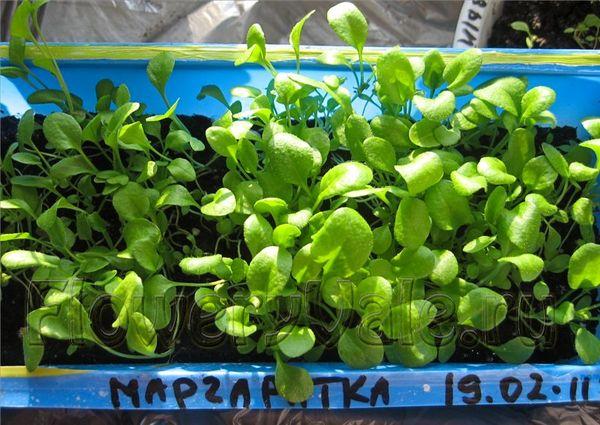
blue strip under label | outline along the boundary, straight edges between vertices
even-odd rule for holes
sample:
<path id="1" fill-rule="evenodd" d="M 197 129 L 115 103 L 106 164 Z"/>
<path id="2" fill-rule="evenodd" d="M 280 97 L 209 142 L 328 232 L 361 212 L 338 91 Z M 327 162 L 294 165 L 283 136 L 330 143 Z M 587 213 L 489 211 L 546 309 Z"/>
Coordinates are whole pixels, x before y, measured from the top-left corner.
<path id="1" fill-rule="evenodd" d="M 185 364 L 165 366 L 131 365 L 79 366 L 61 367 L 66 372 L 75 369 L 81 373 L 45 374 L 32 377 L 1 373 L 0 384 L 0 407 L 42 408 L 113 409 L 272 409 L 283 408 L 338 409 L 344 408 L 528 404 L 594 402 L 600 401 L 600 367 L 573 365 L 491 365 L 439 364 L 419 369 L 413 369 L 391 365 L 383 365 L 370 370 L 352 370 L 339 363 L 303 364 L 309 371 L 315 384 L 315 393 L 306 403 L 293 405 L 277 395 L 274 382 L 274 367 L 270 365 L 214 364 Z"/>

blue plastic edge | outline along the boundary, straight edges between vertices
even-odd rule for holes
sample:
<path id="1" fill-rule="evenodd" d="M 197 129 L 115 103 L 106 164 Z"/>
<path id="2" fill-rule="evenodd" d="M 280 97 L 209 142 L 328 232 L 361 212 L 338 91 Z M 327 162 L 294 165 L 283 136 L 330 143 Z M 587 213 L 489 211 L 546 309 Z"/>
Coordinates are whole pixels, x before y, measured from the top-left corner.
<path id="1" fill-rule="evenodd" d="M 596 366 L 529 364 L 518 365 L 496 364 L 433 364 L 423 368 L 412 369 L 394 365 L 382 365 L 369 370 L 355 370 L 339 363 L 302 364 L 310 373 L 315 383 L 315 393 L 306 403 L 292 405 L 276 394 L 274 383 L 274 366 L 270 364 L 210 364 L 145 365 L 93 365 L 69 366 L 64 368 L 80 373 L 41 377 L 1 377 L 0 407 L 37 408 L 117 409 L 233 409 L 240 408 L 263 409 L 294 408 L 323 409 L 471 405 L 538 404 L 600 401 L 600 368 Z"/>

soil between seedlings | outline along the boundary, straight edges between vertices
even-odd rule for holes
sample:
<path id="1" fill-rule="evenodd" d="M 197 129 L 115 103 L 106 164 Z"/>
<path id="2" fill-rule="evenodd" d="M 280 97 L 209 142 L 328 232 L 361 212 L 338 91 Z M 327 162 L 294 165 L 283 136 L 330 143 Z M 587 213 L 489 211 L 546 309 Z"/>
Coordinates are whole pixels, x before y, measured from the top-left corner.
<path id="1" fill-rule="evenodd" d="M 488 47 L 511 48 L 527 48 L 525 40 L 526 34 L 512 29 L 510 24 L 515 21 L 523 21 L 527 23 L 533 33 L 541 38 L 541 43 L 536 43 L 535 48 L 556 48 L 581 49 L 570 34 L 565 34 L 564 30 L 570 27 L 574 27 L 589 14 L 595 14 L 600 16 L 600 2 L 584 1 L 504 1 L 502 14 L 493 26 L 492 32 L 488 41 Z"/>
<path id="2" fill-rule="evenodd" d="M 222 336 L 213 323 L 213 316 L 205 314 L 195 305 L 193 289 L 184 287 L 177 307 L 173 305 L 173 312 L 180 311 L 180 328 L 174 337 L 171 331 L 176 315 L 172 315 L 172 323 L 165 329 L 158 331 L 158 352 L 164 352 L 174 340 L 175 351 L 166 359 L 130 360 L 114 356 L 93 345 L 82 343 L 72 356 L 65 353 L 69 342 L 45 339 L 45 352 L 42 364 L 84 364 L 191 362 L 273 362 L 272 356 L 257 353 L 239 354 L 232 338 Z M 41 306 L 41 297 L 33 292 L 29 293 L 24 286 L 16 282 L 11 282 L 2 288 L 0 308 L 1 315 L 0 334 L 1 351 L 0 363 L 4 365 L 17 365 L 23 363 L 23 356 L 20 329 L 25 326 L 25 318 L 30 304 Z M 576 356 L 573 344 L 574 336 L 567 326 L 557 326 L 546 329 L 547 350 L 536 350 L 529 362 L 553 363 L 570 359 Z M 106 302 L 91 313 L 94 330 L 104 335 L 103 340 L 116 350 L 126 352 L 125 333 L 122 329 L 115 331 L 110 327 L 113 319 L 110 303 Z M 479 344 L 471 344 L 475 332 L 467 332 L 462 335 L 451 362 L 492 363 L 501 362 L 492 352 Z M 478 336 L 492 345 L 502 343 L 519 334 L 516 322 L 506 320 L 496 329 L 488 333 L 476 332 Z M 211 165 L 211 173 L 204 175 L 198 182 L 209 194 L 221 187 L 221 179 L 226 172 L 225 161 L 220 158 Z M 9 145 L 15 141 L 18 119 L 14 117 L 0 118 L 0 149 L 3 159 Z M 204 131 L 211 125 L 210 119 L 202 116 L 179 116 L 195 138 L 205 141 Z M 563 142 L 576 139 L 575 129 L 567 127 L 552 129 L 538 129 L 537 142 L 542 143 L 550 133 L 555 140 Z M 569 290 L 565 273 L 543 276 L 556 300 Z M 198 239 L 199 247 L 206 250 L 212 250 L 219 234 L 209 221 L 203 229 L 202 237 Z M 320 361 L 340 361 L 334 344 L 323 353 Z M 515 312 L 517 291 L 510 290 L 504 292 L 509 300 L 509 316 Z M 218 250 L 225 255 L 237 256 L 237 247 L 221 244 Z M 206 151 L 194 153 L 202 164 L 211 158 L 213 153 L 208 145 Z M 191 228 L 197 225 L 198 219 L 188 214 L 181 222 L 182 226 Z M 318 342 L 332 338 L 326 330 L 315 327 Z M 34 140 L 38 146 L 44 146 L 46 142 L 41 131 L 35 131 Z M 525 294 L 531 294 L 533 285 L 524 283 L 521 288 Z M 189 276 L 175 273 L 173 280 L 190 280 Z M 356 321 L 356 315 L 349 315 L 346 325 Z M 571 243 L 575 242 L 578 236 L 575 231 Z M 36 121 L 42 122 L 44 117 L 36 116 Z M 573 245 L 565 251 L 570 253 L 574 250 Z M 365 217 L 373 219 L 369 210 Z M 247 252 L 241 251 L 247 257 Z"/>

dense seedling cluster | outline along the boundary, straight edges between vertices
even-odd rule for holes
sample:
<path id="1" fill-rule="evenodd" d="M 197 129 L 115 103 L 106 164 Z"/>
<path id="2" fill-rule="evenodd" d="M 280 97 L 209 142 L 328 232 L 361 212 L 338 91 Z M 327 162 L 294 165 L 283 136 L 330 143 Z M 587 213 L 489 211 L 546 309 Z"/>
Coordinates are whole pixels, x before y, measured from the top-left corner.
<path id="1" fill-rule="evenodd" d="M 534 333 L 539 326 L 568 326 L 575 335 L 575 348 L 585 363 L 600 361 L 600 341 L 588 328 L 600 317 L 593 297 L 600 282 L 600 245 L 595 243 L 592 189 L 599 172 L 600 118 L 586 119 L 583 124 L 593 139 L 580 143 L 540 136 L 540 125 L 556 125 L 550 109 L 556 97 L 551 87 L 528 87 L 527 79 L 507 76 L 470 87 L 482 64 L 482 53 L 472 48 L 446 61 L 437 50 L 410 59 L 398 47 L 387 51 L 371 64 L 363 59 L 368 23 L 356 6 L 342 2 L 328 11 L 327 18 L 335 34 L 357 51 L 353 59 L 331 50 L 319 57 L 321 63 L 346 67 L 355 80 L 353 91 L 346 89 L 344 78 L 331 74 L 319 81 L 300 74 L 300 36 L 307 16 L 292 28 L 289 39 L 297 58 L 297 73 L 280 73 L 269 59 L 261 26 L 253 25 L 247 33 L 247 48 L 236 63 L 258 63 L 274 76 L 267 88 L 236 87 L 231 94 L 244 100 L 230 103 L 216 86 L 204 87 L 198 97 L 214 96 L 228 109 L 206 132 L 208 157 L 203 142 L 191 136 L 175 113 L 177 104 L 168 100 L 166 86 L 175 61 L 165 52 L 148 64 L 148 76 L 169 109 L 164 114 L 148 116 L 142 105 L 131 100 L 127 86 L 101 80 L 96 87 L 97 105 L 93 114 L 82 109 L 80 99 L 70 93 L 45 43 L 32 35 L 40 2 L 25 1 L 19 6 L 12 27 L 10 66 L 2 68 L 2 75 L 22 78 L 37 88 L 28 100 L 32 103 L 54 103 L 62 109 L 38 123 L 31 110 L 21 118 L 15 143 L 2 149 L 2 279 L 5 286 L 22 283 L 43 296 L 43 305 L 29 313 L 23 338 L 26 365 L 33 370 L 43 357 L 44 337 L 95 344 L 121 357 L 163 357 L 173 348 L 157 349 L 157 332 L 169 326 L 181 288 L 194 287 L 196 306 L 213 315 L 215 327 L 234 338 L 239 353 L 269 353 L 276 361 L 276 388 L 288 401 L 303 401 L 312 395 L 313 384 L 305 369 L 288 364 L 288 360 L 317 360 L 326 348 L 334 348 L 343 362 L 354 368 L 370 368 L 384 361 L 415 367 L 452 358 L 463 330 L 474 331 L 479 343 L 507 362 L 524 362 L 546 342 Z M 128 352 L 117 352 L 95 335 L 88 311 L 103 298 L 113 307 L 113 328 L 125 330 Z M 34 64 L 55 74 L 62 91 L 44 88 L 23 59 L 26 41 L 46 55 Z M 218 157 L 227 165 L 219 188 L 208 193 L 202 180 Z M 509 339 L 489 339 L 494 332 L 508 325 Z M 217 240 L 208 250 L 205 241 Z"/>

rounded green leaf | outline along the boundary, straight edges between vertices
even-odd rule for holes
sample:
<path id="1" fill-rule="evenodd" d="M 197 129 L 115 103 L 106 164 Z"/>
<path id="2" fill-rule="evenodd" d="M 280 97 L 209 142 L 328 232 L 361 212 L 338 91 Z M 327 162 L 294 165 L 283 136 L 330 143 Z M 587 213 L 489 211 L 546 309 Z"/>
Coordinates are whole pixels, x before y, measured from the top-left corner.
<path id="1" fill-rule="evenodd" d="M 162 236 L 159 228 L 152 222 L 146 219 L 138 218 L 127 222 L 123 229 L 123 236 L 127 245 L 127 250 L 132 256 L 142 267 L 151 272 L 157 271 L 163 264 L 163 258 L 157 253 L 158 245 Z"/>
<path id="2" fill-rule="evenodd" d="M 201 275 L 209 273 L 213 273 L 217 267 L 221 265 L 223 261 L 222 255 L 218 254 L 213 255 L 201 257 L 191 257 L 185 258 L 180 261 L 179 266 L 185 274 L 197 275 Z"/>
<path id="3" fill-rule="evenodd" d="M 370 317 L 374 313 L 378 316 L 388 308 L 391 302 L 392 296 L 392 288 L 390 282 L 385 278 L 378 276 L 372 276 L 362 280 L 356 287 L 354 294 L 354 308 L 363 316 L 369 313 Z"/>
<path id="4" fill-rule="evenodd" d="M 352 155 L 352 159 L 359 161 L 365 161 L 365 155 L 363 147 L 363 142 L 368 138 L 372 136 L 372 132 L 368 122 L 364 116 L 354 113 L 349 116 L 346 120 L 344 128 L 345 141 L 347 146 L 350 150 Z"/>
<path id="5" fill-rule="evenodd" d="M 455 189 L 459 195 L 466 196 L 470 196 L 481 189 L 486 190 L 487 188 L 487 180 L 477 172 L 477 165 L 473 162 L 467 162 L 454 171 L 452 171 L 450 176 Z"/>
<path id="6" fill-rule="evenodd" d="M 413 96 L 415 89 L 415 77 L 412 65 L 400 48 L 396 47 L 381 55 L 378 59 L 375 70 L 377 78 L 378 86 L 377 92 L 381 100 L 385 103 L 389 103 L 398 105 L 402 105 Z"/>
<path id="7" fill-rule="evenodd" d="M 82 130 L 78 122 L 70 115 L 60 112 L 56 112 L 47 116 L 43 123 L 43 131 L 44 135 L 48 141 L 55 149 L 61 151 L 71 150 L 81 151 L 82 134 Z"/>
<path id="8" fill-rule="evenodd" d="M 276 297 L 281 294 L 289 279 L 292 268 L 292 256 L 285 250 L 279 247 L 273 246 L 269 246 L 260 251 L 251 261 L 247 273 L 247 285 L 253 295 L 262 296 L 266 297 L 266 301 Z"/>
<path id="9" fill-rule="evenodd" d="M 292 403 L 299 403 L 307 400 L 313 395 L 314 389 L 314 384 L 308 372 L 303 368 L 289 365 L 278 359 L 276 364 L 275 377 L 275 386 L 278 393 L 288 401 Z"/>
<path id="10" fill-rule="evenodd" d="M 420 279 L 429 276 L 433 271 L 435 267 L 436 257 L 430 249 L 424 246 L 422 246 L 415 250 L 404 249 L 392 259 L 392 263 L 396 268 L 396 277 Z"/>
<path id="11" fill-rule="evenodd" d="M 541 282 L 538 282 L 534 285 L 533 290 L 534 298 L 539 301 L 543 300 L 549 295 L 550 291 L 550 290 L 548 286 L 545 282 L 539 281 Z"/>
<path id="12" fill-rule="evenodd" d="M 86 340 L 94 342 L 98 341 L 92 330 L 88 313 L 80 302 L 75 298 L 69 298 L 60 305 L 57 312 L 56 307 L 43 307 L 33 311 L 27 315 L 27 323 L 29 327 L 43 336 L 54 339 L 65 340 Z"/>
<path id="13" fill-rule="evenodd" d="M 507 234 L 511 242 L 526 252 L 534 252 L 538 244 L 539 238 L 539 230 L 541 225 L 542 217 L 539 209 L 536 204 L 528 202 L 521 202 L 513 211 L 501 217 L 501 224 L 504 220 L 508 221 L 508 227 Z"/>
<path id="14" fill-rule="evenodd" d="M 193 198 L 189 192 L 184 186 L 180 185 L 171 185 L 164 189 L 159 197 L 156 202 L 156 207 L 159 208 L 165 206 L 178 206 L 182 207 L 189 206 L 198 206 L 197 202 Z"/>
<path id="15" fill-rule="evenodd" d="M 32 372 L 37 368 L 43 357 L 44 351 L 44 344 L 40 334 L 31 327 L 26 327 L 22 333 L 23 341 L 23 348 L 24 360 L 27 371 Z"/>
<path id="16" fill-rule="evenodd" d="M 4 253 L 0 259 L 2 266 L 9 270 L 19 269 L 33 267 L 49 267 L 53 268 L 58 266 L 60 262 L 59 258 L 55 256 L 45 254 L 40 252 L 23 250 L 15 250 Z"/>
<path id="17" fill-rule="evenodd" d="M 545 156 L 538 156 L 527 162 L 524 167 L 522 173 L 522 179 L 524 184 L 532 191 L 543 191 L 553 187 L 555 182 L 558 177 L 558 174 L 552 166 Z"/>
<path id="18" fill-rule="evenodd" d="M 172 307 L 171 303 L 177 295 L 177 289 L 175 283 L 167 279 L 163 275 L 157 274 L 143 282 L 143 311 L 146 316 L 151 319 L 152 325 L 158 330 L 167 327 L 171 320 Z"/>
<path id="19" fill-rule="evenodd" d="M 438 50 L 432 49 L 427 52 L 423 58 L 424 66 L 423 81 L 425 85 L 431 89 L 436 89 L 443 83 L 443 73 L 446 66 L 442 56 Z"/>
<path id="20" fill-rule="evenodd" d="M 363 148 L 367 163 L 372 167 L 383 171 L 392 172 L 394 171 L 394 166 L 396 163 L 396 154 L 394 148 L 391 143 L 384 139 L 376 136 L 371 136 L 364 141 Z"/>
<path id="21" fill-rule="evenodd" d="M 437 308 L 430 302 L 426 300 L 415 300 L 410 302 L 404 303 L 394 307 L 390 310 L 388 315 L 383 322 L 381 327 L 386 336 L 391 339 L 397 339 L 406 337 L 412 333 L 416 333 L 427 327 L 434 319 L 437 313 Z"/>
<path id="22" fill-rule="evenodd" d="M 506 363 L 520 364 L 526 362 L 533 353 L 535 349 L 535 343 L 531 338 L 519 336 L 512 339 L 498 346 L 493 346 L 485 345 Z"/>
<path id="23" fill-rule="evenodd" d="M 569 173 L 568 164 L 566 160 L 562 154 L 553 146 L 544 142 L 542 145 L 542 149 L 546 158 L 554 169 L 560 176 L 564 177 L 568 177 Z"/>
<path id="24" fill-rule="evenodd" d="M 249 314 L 246 307 L 235 305 L 226 308 L 218 312 L 215 318 L 215 324 L 219 330 L 229 335 L 236 337 L 246 337 L 251 335 L 256 332 L 257 326 L 253 324 L 249 324 Z"/>
<path id="25" fill-rule="evenodd" d="M 373 248 L 373 252 L 376 254 L 382 254 L 389 249 L 392 243 L 392 235 L 389 226 L 381 226 L 374 229 L 373 230 L 374 243 Z"/>
<path id="26" fill-rule="evenodd" d="M 167 82 L 174 68 L 175 60 L 172 54 L 168 52 L 162 52 L 153 57 L 149 62 L 146 69 L 149 80 L 160 93 L 164 96 Z"/>
<path id="27" fill-rule="evenodd" d="M 600 117 L 591 117 L 583 120 L 582 121 L 582 125 L 591 136 L 596 139 L 600 139 Z"/>
<path id="28" fill-rule="evenodd" d="M 572 206 L 571 214 L 575 222 L 581 225 L 594 225 L 593 202 L 588 198 L 579 198 Z"/>
<path id="29" fill-rule="evenodd" d="M 194 300 L 197 306 L 203 310 L 209 313 L 213 313 L 218 311 L 223 307 L 222 303 L 221 298 L 217 295 L 213 289 L 207 288 L 198 288 L 194 295 Z"/>
<path id="30" fill-rule="evenodd" d="M 482 157 L 478 163 L 477 168 L 478 173 L 486 178 L 486 179 L 490 184 L 499 185 L 511 184 L 516 181 L 516 177 L 508 174 L 504 163 L 500 159 L 491 157 Z"/>
<path id="31" fill-rule="evenodd" d="M 290 224 L 284 223 L 276 227 L 273 232 L 273 243 L 283 248 L 292 248 L 295 244 L 296 238 L 301 235 L 301 231 L 295 226 Z"/>
<path id="32" fill-rule="evenodd" d="M 544 86 L 539 86 L 531 89 L 524 94 L 521 100 L 521 119 L 522 121 L 528 118 L 533 117 L 534 118 L 542 112 L 546 110 L 554 103 L 556 96 L 554 90 Z"/>
<path id="33" fill-rule="evenodd" d="M 229 129 L 217 126 L 212 126 L 206 130 L 206 137 L 209 144 L 215 152 L 225 157 L 230 157 L 234 158 L 236 156 L 237 146 L 237 140 Z"/>
<path id="34" fill-rule="evenodd" d="M 535 129 L 517 128 L 509 133 L 507 149 L 501 158 L 505 165 L 508 173 L 516 176 L 520 176 L 526 163 L 535 156 Z"/>
<path id="35" fill-rule="evenodd" d="M 268 198 L 264 198 L 257 201 L 254 205 L 254 209 L 257 213 L 261 214 L 265 214 L 269 213 L 274 217 L 278 217 L 278 216 L 287 212 L 288 210 L 288 206 L 287 202 L 279 198 L 273 197 Z"/>
<path id="36" fill-rule="evenodd" d="M 561 303 L 558 307 L 548 306 L 546 310 L 547 315 L 549 320 L 559 325 L 564 325 L 569 323 L 574 320 L 576 315 L 574 303 L 567 301 Z"/>
<path id="37" fill-rule="evenodd" d="M 479 252 L 486 248 L 490 245 L 496 240 L 496 236 L 487 236 L 483 235 L 485 236 L 480 236 L 470 241 L 463 247 L 463 251 L 471 254 Z"/>
<path id="38" fill-rule="evenodd" d="M 496 224 L 498 219 L 504 210 L 504 208 L 508 197 L 505 187 L 499 186 L 494 189 L 490 194 L 486 202 L 484 209 L 484 214 L 486 221 L 492 224 Z"/>
<path id="39" fill-rule="evenodd" d="M 277 94 L 277 101 L 283 104 L 287 104 L 288 105 L 295 102 L 302 93 L 302 86 L 290 78 L 290 74 L 283 72 L 279 72 L 276 76 L 274 80 L 274 88 Z"/>
<path id="40" fill-rule="evenodd" d="M 407 185 L 409 193 L 414 196 L 426 190 L 437 183 L 442 179 L 444 172 L 443 163 L 439 155 L 433 152 L 425 152 L 413 158 L 410 162 L 395 166 L 396 171 L 400 174 L 405 181 Z"/>
<path id="41" fill-rule="evenodd" d="M 522 281 L 528 282 L 537 278 L 541 273 L 544 267 L 544 261 L 538 256 L 531 254 L 522 254 L 522 255 L 507 257 L 503 257 L 497 260 L 499 263 L 510 263 L 516 266 L 518 268 Z"/>
<path id="42" fill-rule="evenodd" d="M 326 304 L 337 309 L 348 309 L 353 308 L 354 302 L 354 294 L 355 286 L 353 282 L 334 276 L 324 280 L 321 285 L 321 295 Z"/>
<path id="43" fill-rule="evenodd" d="M 293 259 L 292 272 L 291 272 L 294 279 L 299 283 L 304 283 L 316 279 L 322 270 L 322 265 L 314 261 L 310 253 L 312 245 L 309 243 L 302 247 L 296 254 Z"/>
<path id="44" fill-rule="evenodd" d="M 535 193 L 531 193 L 525 196 L 525 202 L 535 205 L 543 216 L 552 216 L 558 212 L 558 207 L 548 202 L 546 198 L 543 195 Z"/>
<path id="45" fill-rule="evenodd" d="M 125 125 L 121 127 L 118 133 L 118 140 L 124 145 L 123 147 L 127 149 L 140 150 L 147 153 L 151 146 L 142 126 L 141 122 L 134 122 L 134 123 Z"/>
<path id="46" fill-rule="evenodd" d="M 140 310 L 142 304 L 143 294 L 143 286 L 141 278 L 133 271 L 129 271 L 123 279 L 118 279 L 117 284 L 111 295 L 111 302 L 117 317 L 112 325 L 115 328 L 120 327 L 126 329 L 129 321 L 133 313 Z"/>
<path id="47" fill-rule="evenodd" d="M 409 197 L 401 199 L 396 215 L 394 225 L 394 235 L 399 244 L 406 248 L 415 249 L 424 244 L 430 232 L 432 222 L 425 202 L 416 198 Z"/>
<path id="48" fill-rule="evenodd" d="M 600 339 L 585 328 L 578 328 L 575 339 L 575 348 L 582 361 L 586 364 L 594 364 L 600 362 Z"/>
<path id="49" fill-rule="evenodd" d="M 529 27 L 527 23 L 523 21 L 515 21 L 510 24 L 511 28 L 517 31 L 520 31 L 524 32 L 529 33 L 530 31 Z"/>
<path id="50" fill-rule="evenodd" d="M 313 235 L 313 241 L 311 249 L 311 255 L 316 262 L 324 264 L 324 275 L 334 275 L 342 277 L 348 277 L 363 266 L 370 254 L 373 244 L 373 235 L 369 225 L 357 211 L 344 207 L 336 210 L 326 219 L 323 225 L 317 233 Z"/>
<path id="51" fill-rule="evenodd" d="M 569 174 L 572 179 L 578 182 L 583 182 L 592 180 L 596 178 L 600 172 L 598 168 L 589 167 L 579 162 L 573 162 L 569 164 Z"/>
<path id="52" fill-rule="evenodd" d="M 513 115 L 518 117 L 521 105 L 521 101 L 526 89 L 526 83 L 521 79 L 514 77 L 501 77 L 485 83 L 472 93 L 478 98 L 503 109 Z"/>
<path id="53" fill-rule="evenodd" d="M 448 84 L 448 90 L 459 88 L 469 82 L 472 78 L 478 74 L 482 64 L 482 52 L 478 49 L 468 49 L 451 60 L 445 67 L 443 74 L 443 78 Z"/>
<path id="54" fill-rule="evenodd" d="M 201 212 L 206 215 L 216 217 L 224 216 L 232 213 L 236 207 L 236 199 L 234 194 L 228 188 L 221 188 L 213 195 L 209 195 L 205 198 L 210 201 L 201 207 Z"/>
<path id="55" fill-rule="evenodd" d="M 366 18 L 354 4 L 348 2 L 344 2 L 336 5 L 329 9 L 327 13 L 327 19 L 330 26 L 342 41 L 354 48 L 362 55 L 362 51 L 367 39 L 368 29 L 368 24 Z"/>
<path id="56" fill-rule="evenodd" d="M 400 118 L 388 115 L 379 115 L 371 120 L 370 125 L 373 135 L 384 139 L 388 141 L 397 149 L 405 149 L 411 146 L 409 139 L 409 131 L 410 121 L 408 124 Z"/>
<path id="57" fill-rule="evenodd" d="M 373 331 L 362 326 L 358 326 L 360 327 L 345 329 L 337 344 L 338 353 L 343 362 L 349 366 L 356 369 L 367 369 L 376 366 L 382 362 L 384 353 L 383 345 L 379 336 Z"/>
<path id="58" fill-rule="evenodd" d="M 291 358 L 299 357 L 311 350 L 315 343 L 315 336 L 312 330 L 308 327 L 292 325 L 287 325 L 280 330 L 277 335 L 277 344 L 282 353 Z"/>
<path id="59" fill-rule="evenodd" d="M 321 201 L 335 196 L 342 195 L 347 192 L 363 188 L 370 183 L 373 177 L 371 169 L 366 165 L 356 162 L 349 161 L 335 166 L 325 173 L 320 183 L 318 200 Z"/>
<path id="60" fill-rule="evenodd" d="M 432 282 L 442 286 L 452 283 L 457 276 L 459 271 L 458 261 L 453 253 L 448 250 L 434 250 L 432 251 L 435 256 L 435 265 L 433 270 L 429 276 L 429 278 Z"/>
<path id="61" fill-rule="evenodd" d="M 391 363 L 398 363 L 411 368 L 422 367 L 435 360 L 438 354 L 437 348 L 431 339 L 425 340 L 421 332 L 415 332 L 409 336 L 405 336 L 406 340 L 398 340 L 391 344 L 386 346 L 386 355 Z"/>
<path id="62" fill-rule="evenodd" d="M 181 158 L 175 158 L 167 167 L 169 173 L 177 180 L 183 182 L 193 182 L 196 178 L 196 174 L 194 169 L 191 163 L 187 159 Z"/>
<path id="63" fill-rule="evenodd" d="M 460 131 L 457 129 L 449 129 L 439 122 L 425 118 L 413 124 L 409 131 L 409 135 L 410 139 L 415 145 L 428 148 L 441 146 L 451 146 L 457 143 L 460 138 Z"/>
<path id="64" fill-rule="evenodd" d="M 76 155 L 64 158 L 52 165 L 50 169 L 50 175 L 57 180 L 65 180 L 70 177 L 82 174 L 94 174 L 97 170 L 86 159 L 83 155 Z"/>
<path id="65" fill-rule="evenodd" d="M 132 351 L 145 355 L 153 355 L 157 346 L 157 335 L 154 327 L 151 321 L 140 312 L 133 312 L 128 323 L 126 338 L 127 346 Z"/>
<path id="66" fill-rule="evenodd" d="M 569 262 L 568 277 L 569 286 L 574 289 L 583 289 L 594 288 L 600 286 L 600 245 L 592 243 L 587 243 L 578 248 L 572 255 Z"/>
<path id="67" fill-rule="evenodd" d="M 149 212 L 150 206 L 150 201 L 143 186 L 134 182 L 130 182 L 115 193 L 113 197 L 113 205 L 120 217 L 124 220 L 131 220 L 143 217 Z"/>
<path id="68" fill-rule="evenodd" d="M 488 288 L 478 288 L 470 291 L 464 296 L 460 297 L 457 313 L 458 322 L 462 325 L 472 326 L 474 328 L 486 331 L 492 329 L 502 322 L 506 316 L 507 310 L 507 304 L 505 299 L 498 293 Z"/>
<path id="69" fill-rule="evenodd" d="M 451 91 L 445 90 L 438 94 L 435 98 L 430 99 L 419 95 L 413 96 L 413 101 L 418 110 L 421 112 L 424 118 L 435 121 L 441 121 L 449 117 L 455 109 L 455 96 Z"/>
<path id="70" fill-rule="evenodd" d="M 252 213 L 244 222 L 244 240 L 251 254 L 254 256 L 264 248 L 272 244 L 272 239 L 273 229 L 268 221 L 263 217 Z"/>
<path id="71" fill-rule="evenodd" d="M 454 188 L 454 185 L 448 180 L 441 180 L 439 183 L 427 190 L 425 197 L 425 202 L 434 225 L 443 230 L 454 230 L 466 224 L 472 223 L 474 219 L 467 198 L 459 195 Z"/>

